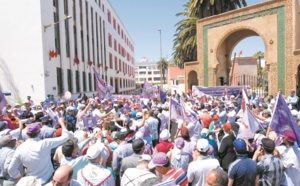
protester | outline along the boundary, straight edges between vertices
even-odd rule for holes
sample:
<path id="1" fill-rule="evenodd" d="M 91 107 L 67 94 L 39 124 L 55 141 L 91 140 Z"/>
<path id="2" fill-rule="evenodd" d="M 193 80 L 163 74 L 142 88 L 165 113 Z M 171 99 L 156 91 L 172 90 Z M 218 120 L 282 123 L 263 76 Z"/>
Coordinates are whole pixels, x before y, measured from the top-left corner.
<path id="1" fill-rule="evenodd" d="M 198 185 L 204 185 L 206 181 L 206 176 L 210 170 L 215 169 L 220 166 L 219 161 L 215 159 L 213 159 L 209 156 L 208 155 L 209 148 L 209 144 L 208 140 L 204 139 L 199 139 L 197 143 L 197 147 L 194 151 L 193 158 L 194 156 L 194 161 L 190 163 L 188 169 L 187 174 L 189 185 L 197 186 Z"/>
<path id="2" fill-rule="evenodd" d="M 51 149 L 56 147 L 60 145 L 69 139 L 71 135 L 67 132 L 65 121 L 60 117 L 59 122 L 63 130 L 60 137 L 42 140 L 38 137 L 40 133 L 40 123 L 34 123 L 27 126 L 27 134 L 30 139 L 27 140 L 17 148 L 14 155 L 8 168 L 8 172 L 10 176 L 14 179 L 20 179 L 24 176 L 22 174 L 18 169 L 22 163 L 26 168 L 26 176 L 33 176 L 41 180 L 42 184 L 44 184 L 50 181 L 53 171 L 53 167 L 49 156 L 51 152 Z"/>
<path id="3" fill-rule="evenodd" d="M 160 140 L 159 145 L 158 143 L 155 147 L 155 153 L 160 152 L 164 152 L 166 154 L 172 149 L 174 148 L 174 144 L 171 142 L 169 140 L 171 136 L 170 131 L 169 133 L 168 129 L 164 129 L 160 134 Z"/>
<path id="4" fill-rule="evenodd" d="M 206 177 L 206 181 L 205 186 L 227 186 L 228 184 L 228 177 L 226 172 L 220 169 L 214 169 L 212 170 L 208 173 Z"/>
<path id="5" fill-rule="evenodd" d="M 62 165 L 56 170 L 53 176 L 52 181 L 45 185 L 48 186 L 54 186 L 58 185 L 63 186 L 81 186 L 81 184 L 75 180 L 73 178 L 72 180 L 73 171 L 72 167 L 68 165 Z"/>

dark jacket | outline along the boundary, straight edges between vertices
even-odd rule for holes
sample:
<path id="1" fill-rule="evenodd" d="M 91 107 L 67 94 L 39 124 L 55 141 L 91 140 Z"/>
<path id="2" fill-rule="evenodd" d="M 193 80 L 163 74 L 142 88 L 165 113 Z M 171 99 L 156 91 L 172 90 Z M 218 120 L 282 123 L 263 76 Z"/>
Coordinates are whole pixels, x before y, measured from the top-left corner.
<path id="1" fill-rule="evenodd" d="M 224 136 L 221 142 L 219 150 L 220 164 L 222 168 L 226 171 L 228 170 L 229 164 L 235 160 L 236 158 L 236 154 L 234 150 L 233 144 L 233 140 L 231 136 L 229 135 L 225 137 Z"/>

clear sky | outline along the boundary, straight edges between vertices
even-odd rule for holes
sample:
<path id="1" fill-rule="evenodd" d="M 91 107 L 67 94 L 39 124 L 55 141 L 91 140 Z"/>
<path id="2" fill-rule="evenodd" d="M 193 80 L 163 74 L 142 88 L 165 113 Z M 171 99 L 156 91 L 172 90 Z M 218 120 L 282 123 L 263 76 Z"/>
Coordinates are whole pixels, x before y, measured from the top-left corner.
<path id="1" fill-rule="evenodd" d="M 184 11 L 183 3 L 184 5 L 189 0 L 109 0 L 115 10 L 125 26 L 135 44 L 135 57 L 136 61 L 143 57 L 147 58 L 151 61 L 158 61 L 160 58 L 160 37 L 158 29 L 161 29 L 162 41 L 162 56 L 166 58 L 171 58 L 173 51 L 173 40 L 176 29 L 175 24 L 183 18 L 181 17 L 176 17 L 176 13 Z M 233 52 L 237 52 L 237 55 L 241 49 L 243 52 L 242 56 L 251 56 L 258 51 L 265 51 L 264 45 L 262 39 L 259 37 L 250 37 L 241 41 L 235 48 Z M 248 6 L 265 1 L 266 0 L 247 0 Z"/>

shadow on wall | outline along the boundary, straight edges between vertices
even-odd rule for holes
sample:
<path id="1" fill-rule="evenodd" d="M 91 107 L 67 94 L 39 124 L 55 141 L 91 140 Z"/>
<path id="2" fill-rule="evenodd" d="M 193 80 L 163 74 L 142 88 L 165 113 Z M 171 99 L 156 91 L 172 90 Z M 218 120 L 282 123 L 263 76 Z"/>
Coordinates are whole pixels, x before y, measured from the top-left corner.
<path id="1" fill-rule="evenodd" d="M 14 79 L 9 69 L 6 64 L 5 60 L 1 57 L 0 58 L 0 80 L 1 78 L 0 85 L 0 86 L 4 92 L 5 91 L 11 92 L 11 96 L 6 96 L 7 101 L 11 104 L 17 102 L 21 104 L 22 102 L 19 93 L 19 91 L 15 84 Z"/>

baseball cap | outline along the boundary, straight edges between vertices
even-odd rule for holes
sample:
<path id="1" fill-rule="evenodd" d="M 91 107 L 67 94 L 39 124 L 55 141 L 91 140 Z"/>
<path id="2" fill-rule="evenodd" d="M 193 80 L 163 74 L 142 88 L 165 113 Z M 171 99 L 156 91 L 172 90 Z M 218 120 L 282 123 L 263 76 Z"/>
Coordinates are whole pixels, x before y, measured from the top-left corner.
<path id="1" fill-rule="evenodd" d="M 125 136 L 126 137 L 124 133 L 120 132 L 117 132 L 114 137 L 114 140 L 118 140 L 117 139 L 121 140 L 125 140 Z"/>
<path id="2" fill-rule="evenodd" d="M 170 131 L 169 133 L 168 129 L 164 129 L 160 134 L 160 138 L 163 140 L 168 140 L 170 137 Z"/>
<path id="3" fill-rule="evenodd" d="M 294 142 L 296 141 L 296 137 L 293 131 L 289 130 L 285 131 L 284 130 L 283 134 L 286 140 L 293 143 Z"/>
<path id="4" fill-rule="evenodd" d="M 57 137 L 61 136 L 62 132 L 62 128 L 58 128 L 60 129 L 57 129 L 55 133 L 55 137 Z"/>
<path id="5" fill-rule="evenodd" d="M 261 141 L 262 144 L 260 145 L 265 149 L 271 151 L 273 151 L 275 148 L 275 142 L 272 140 L 268 138 L 263 138 Z"/>
<path id="6" fill-rule="evenodd" d="M 238 138 L 234 140 L 233 144 L 236 151 L 246 151 L 247 150 L 246 146 L 247 146 L 245 141 L 242 139 Z"/>
<path id="7" fill-rule="evenodd" d="M 90 159 L 94 159 L 98 157 L 102 152 L 105 147 L 104 144 L 100 143 L 101 144 L 95 144 L 89 147 L 87 151 L 87 158 Z"/>
<path id="8" fill-rule="evenodd" d="M 142 154 L 144 155 L 141 155 L 138 161 L 140 162 L 141 161 L 146 161 L 150 162 L 151 160 L 151 156 L 147 154 Z"/>
<path id="9" fill-rule="evenodd" d="M 22 177 L 18 182 L 16 186 L 41 186 L 42 184 L 41 179 L 38 179 L 33 176 L 24 176 L 26 177 Z"/>
<path id="10" fill-rule="evenodd" d="M 141 139 L 137 139 L 133 141 L 132 146 L 133 150 L 135 151 L 139 151 L 143 148 L 145 144 L 143 140 Z"/>
<path id="11" fill-rule="evenodd" d="M 34 123 L 28 124 L 26 128 L 27 128 L 27 133 L 30 134 L 34 134 L 40 132 L 41 125 L 40 124 L 42 123 L 36 122 Z"/>
<path id="12" fill-rule="evenodd" d="M 228 130 L 232 128 L 231 124 L 229 123 L 225 123 L 223 126 L 224 130 Z"/>
<path id="13" fill-rule="evenodd" d="M 137 112 L 136 115 L 137 118 L 139 118 L 143 116 L 143 113 L 141 112 Z"/>
<path id="14" fill-rule="evenodd" d="M 175 142 L 175 147 L 179 149 L 182 149 L 185 145 L 183 138 L 179 137 L 181 138 L 177 138 Z"/>
<path id="15" fill-rule="evenodd" d="M 75 147 L 75 142 L 74 144 L 73 140 L 69 139 L 66 143 L 65 141 L 65 145 L 64 143 L 62 147 L 62 152 L 65 157 L 71 157 L 72 155 L 72 153 Z"/>
<path id="16" fill-rule="evenodd" d="M 2 136 L 0 139 L 0 146 L 5 146 L 6 145 L 11 141 L 16 140 L 16 138 L 15 138 L 10 135 L 4 135 L 6 136 Z"/>
<path id="17" fill-rule="evenodd" d="M 158 152 L 160 153 L 155 154 L 153 158 L 148 165 L 149 169 L 152 169 L 158 166 L 162 166 L 167 164 L 169 161 L 169 160 L 166 154 L 162 152 Z"/>
<path id="18" fill-rule="evenodd" d="M 207 139 L 199 139 L 197 142 L 197 143 L 196 147 L 199 152 L 207 152 L 209 148 L 209 143 Z"/>

